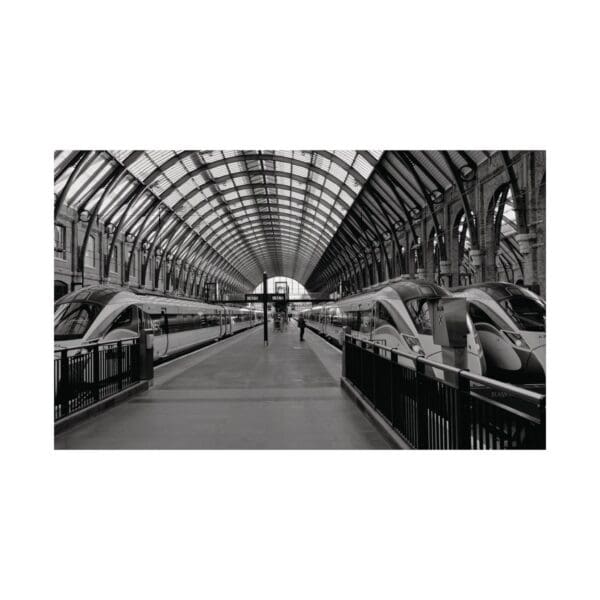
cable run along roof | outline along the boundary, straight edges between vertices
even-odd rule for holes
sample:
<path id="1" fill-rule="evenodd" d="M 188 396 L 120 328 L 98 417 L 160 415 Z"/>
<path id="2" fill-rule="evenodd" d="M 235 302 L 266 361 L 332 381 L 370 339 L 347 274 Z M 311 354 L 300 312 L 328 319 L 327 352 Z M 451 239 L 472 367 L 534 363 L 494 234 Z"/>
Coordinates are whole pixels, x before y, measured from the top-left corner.
<path id="1" fill-rule="evenodd" d="M 100 219 L 106 227 L 147 250 L 198 266 L 207 261 L 217 265 L 231 275 L 240 289 L 253 288 L 262 278 L 262 273 L 286 275 L 303 283 L 309 278 L 352 205 L 361 192 L 382 155 L 380 151 L 114 151 L 60 151 L 55 153 L 55 211 L 65 206 Z"/>

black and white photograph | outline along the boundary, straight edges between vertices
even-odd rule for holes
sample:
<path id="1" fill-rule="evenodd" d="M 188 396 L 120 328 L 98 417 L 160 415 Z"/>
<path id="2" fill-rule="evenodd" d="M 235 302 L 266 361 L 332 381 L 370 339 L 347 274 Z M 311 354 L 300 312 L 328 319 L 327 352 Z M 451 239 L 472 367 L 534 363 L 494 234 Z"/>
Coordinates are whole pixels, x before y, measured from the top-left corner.
<path id="1" fill-rule="evenodd" d="M 598 12 L 593 2 L 346 0 L 277 1 L 105 0 L 101 3 L 25 0 L 2 10 L 2 321 L 2 492 L 0 496 L 0 597 L 12 600 L 478 600 L 597 599 L 600 595 L 597 569 L 600 528 L 598 361 L 598 184 Z"/>
<path id="2" fill-rule="evenodd" d="M 545 151 L 272 151 L 55 151 L 55 231 L 54 396 L 56 448 L 227 449 L 544 449 L 546 416 Z"/>

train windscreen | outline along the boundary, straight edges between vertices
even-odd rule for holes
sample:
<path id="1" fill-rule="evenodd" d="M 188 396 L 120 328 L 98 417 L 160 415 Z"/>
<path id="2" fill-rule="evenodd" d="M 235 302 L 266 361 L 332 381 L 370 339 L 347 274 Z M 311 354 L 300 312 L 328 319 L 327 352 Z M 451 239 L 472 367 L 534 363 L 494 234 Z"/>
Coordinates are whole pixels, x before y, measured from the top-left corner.
<path id="1" fill-rule="evenodd" d="M 55 312 L 54 325 L 54 336 L 55 340 L 66 340 L 77 339 L 83 337 L 102 309 L 103 307 L 95 303 L 83 302 L 71 302 L 58 305 Z"/>
<path id="2" fill-rule="evenodd" d="M 542 303 L 523 295 L 513 295 L 498 302 L 502 307 L 517 324 L 520 330 L 526 331 L 545 332 L 545 324 L 546 318 L 545 309 Z"/>
<path id="3" fill-rule="evenodd" d="M 432 335 L 432 326 L 428 298 L 415 298 L 404 303 L 412 320 L 420 334 L 427 335 Z"/>

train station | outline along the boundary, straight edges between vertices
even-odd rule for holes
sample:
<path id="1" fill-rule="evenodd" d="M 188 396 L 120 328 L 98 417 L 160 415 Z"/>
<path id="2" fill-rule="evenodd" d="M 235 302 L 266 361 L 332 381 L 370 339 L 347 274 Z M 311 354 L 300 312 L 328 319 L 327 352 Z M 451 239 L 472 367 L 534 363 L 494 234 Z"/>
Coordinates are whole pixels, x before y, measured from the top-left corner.
<path id="1" fill-rule="evenodd" d="M 60 0 L 6 5 L 3 33 L 3 242 L 2 565 L 0 596 L 13 600 L 479 600 L 594 599 L 600 597 L 596 547 L 600 531 L 597 444 L 599 424 L 596 295 L 600 213 L 596 193 L 600 37 L 594 3 L 370 0 L 168 2 Z"/>
<path id="2" fill-rule="evenodd" d="M 54 420 L 56 449 L 498 449 L 545 449 L 546 443 L 546 153 L 542 150 L 56 150 L 54 157 Z"/>

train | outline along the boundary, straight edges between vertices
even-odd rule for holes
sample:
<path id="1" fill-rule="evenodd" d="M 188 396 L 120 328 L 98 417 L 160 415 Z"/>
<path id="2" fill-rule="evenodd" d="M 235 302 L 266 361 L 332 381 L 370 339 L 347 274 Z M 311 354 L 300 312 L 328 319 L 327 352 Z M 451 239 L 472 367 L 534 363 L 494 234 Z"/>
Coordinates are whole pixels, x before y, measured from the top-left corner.
<path id="1" fill-rule="evenodd" d="M 127 289 L 114 286 L 96 285 L 79 289 L 62 297 L 55 303 L 54 324 L 55 350 L 76 348 L 97 342 L 108 343 L 138 336 L 141 329 L 152 329 L 154 361 L 158 362 L 209 342 L 217 340 L 262 323 L 263 315 L 261 311 L 239 307 L 228 307 L 196 301 L 151 295 L 139 294 Z"/>
<path id="2" fill-rule="evenodd" d="M 419 280 L 390 283 L 372 291 L 314 307 L 302 312 L 307 326 L 340 346 L 346 333 L 416 356 L 420 355 L 433 361 L 442 362 L 442 348 L 434 343 L 431 324 L 432 303 L 443 297 L 464 297 L 467 301 L 467 339 L 468 367 L 470 371 L 504 382 L 535 387 L 545 386 L 546 372 L 545 346 L 546 342 L 545 324 L 546 316 L 545 301 L 529 290 L 509 283 L 489 282 L 448 290 L 436 284 Z M 400 362 L 412 366 L 406 359 L 399 358 Z"/>
<path id="3" fill-rule="evenodd" d="M 339 345 L 343 343 L 344 335 L 348 333 L 355 337 L 379 343 L 387 348 L 414 356 L 420 356 L 438 362 L 442 362 L 442 347 L 434 343 L 431 316 L 433 312 L 433 304 L 441 298 L 451 296 L 450 292 L 437 284 L 424 281 L 399 281 L 385 286 L 373 291 L 344 298 L 338 301 L 316 306 L 303 312 L 303 316 L 308 327 Z M 474 325 L 467 314 L 467 358 L 469 370 L 477 374 L 485 374 L 486 367 L 484 354 Z M 406 366 L 414 367 L 414 360 L 398 355 L 398 361 Z M 442 371 L 434 373 L 442 379 Z"/>
<path id="4" fill-rule="evenodd" d="M 452 295 L 466 298 L 469 315 L 477 331 L 487 362 L 486 376 L 502 381 L 517 384 L 545 385 L 546 377 L 546 302 L 527 288 L 504 282 L 484 282 L 464 287 L 451 289 Z"/>

